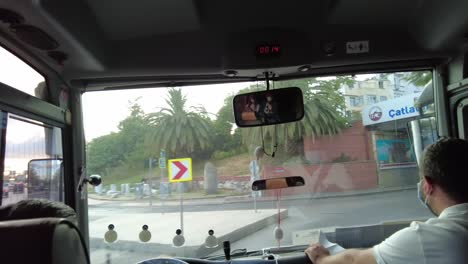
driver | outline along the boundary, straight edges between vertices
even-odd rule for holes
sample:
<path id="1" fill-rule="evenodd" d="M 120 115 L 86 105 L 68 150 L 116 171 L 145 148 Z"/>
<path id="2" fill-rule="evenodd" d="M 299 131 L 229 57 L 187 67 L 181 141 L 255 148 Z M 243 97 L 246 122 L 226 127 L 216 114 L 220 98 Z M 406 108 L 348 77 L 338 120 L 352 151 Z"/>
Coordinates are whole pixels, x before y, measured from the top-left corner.
<path id="1" fill-rule="evenodd" d="M 332 264 L 337 263 L 388 264 L 419 263 L 423 264 L 438 263 L 468 263 L 468 147 L 468 141 L 460 139 L 452 138 L 448 139 L 442 139 L 426 148 L 423 159 L 421 171 L 421 179 L 418 185 L 418 198 L 436 217 L 423 222 L 412 222 L 410 226 L 397 232 L 381 243 L 369 249 L 352 249 L 346 250 L 336 255 L 330 256 L 329 251 L 319 244 L 311 245 L 305 252 L 314 264 Z"/>

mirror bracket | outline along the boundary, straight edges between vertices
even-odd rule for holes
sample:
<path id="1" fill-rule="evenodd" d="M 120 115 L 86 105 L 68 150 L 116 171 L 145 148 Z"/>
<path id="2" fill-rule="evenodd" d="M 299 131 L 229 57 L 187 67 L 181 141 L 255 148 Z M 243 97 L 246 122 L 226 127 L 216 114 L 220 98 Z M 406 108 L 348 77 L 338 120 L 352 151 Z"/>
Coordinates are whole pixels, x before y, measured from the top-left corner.
<path id="1" fill-rule="evenodd" d="M 80 180 L 79 182 L 77 191 L 82 193 L 84 185 L 89 183 L 89 184 L 93 186 L 97 186 L 101 184 L 102 182 L 102 178 L 98 175 L 91 175 L 90 177 L 86 177 L 85 174 L 85 167 L 80 167 L 79 172 L 80 176 Z"/>
<path id="2" fill-rule="evenodd" d="M 269 76 L 270 72 L 264 72 L 266 85 L 266 90 L 269 91 L 270 89 Z"/>

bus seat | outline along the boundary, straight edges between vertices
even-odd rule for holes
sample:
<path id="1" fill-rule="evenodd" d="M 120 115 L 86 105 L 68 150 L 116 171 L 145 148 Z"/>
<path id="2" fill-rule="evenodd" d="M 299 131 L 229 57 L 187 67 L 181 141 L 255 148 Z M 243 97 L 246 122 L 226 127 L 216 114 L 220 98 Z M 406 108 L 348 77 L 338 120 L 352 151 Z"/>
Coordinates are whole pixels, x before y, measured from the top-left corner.
<path id="1" fill-rule="evenodd" d="M 75 224 L 77 223 L 75 211 L 70 207 L 61 202 L 53 201 L 42 199 L 27 199 L 16 202 L 17 203 L 0 206 L 0 221 L 16 220 L 38 218 L 46 218 L 50 217 L 55 218 L 64 218 L 70 221 Z"/>
<path id="2" fill-rule="evenodd" d="M 89 255 L 83 239 L 77 227 L 71 222 L 67 220 L 59 218 L 37 218 L 32 219 L 9 221 L 0 221 L 0 262 L 5 263 L 22 263 L 26 264 L 43 263 L 49 263 L 56 264 L 60 263 L 75 264 L 85 264 L 90 263 Z"/>

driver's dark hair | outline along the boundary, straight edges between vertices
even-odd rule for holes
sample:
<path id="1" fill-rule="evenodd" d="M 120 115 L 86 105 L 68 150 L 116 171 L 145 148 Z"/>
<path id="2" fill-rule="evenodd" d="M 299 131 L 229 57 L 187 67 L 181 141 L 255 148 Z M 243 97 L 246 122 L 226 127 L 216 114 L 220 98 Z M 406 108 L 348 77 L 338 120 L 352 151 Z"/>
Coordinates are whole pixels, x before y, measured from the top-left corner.
<path id="1" fill-rule="evenodd" d="M 441 187 L 450 197 L 452 199 L 459 203 L 464 203 L 468 202 L 468 193 L 467 189 L 468 183 L 468 141 L 456 138 L 444 138 L 439 140 L 425 149 L 422 164 L 422 175 L 431 179 L 433 183 Z"/>

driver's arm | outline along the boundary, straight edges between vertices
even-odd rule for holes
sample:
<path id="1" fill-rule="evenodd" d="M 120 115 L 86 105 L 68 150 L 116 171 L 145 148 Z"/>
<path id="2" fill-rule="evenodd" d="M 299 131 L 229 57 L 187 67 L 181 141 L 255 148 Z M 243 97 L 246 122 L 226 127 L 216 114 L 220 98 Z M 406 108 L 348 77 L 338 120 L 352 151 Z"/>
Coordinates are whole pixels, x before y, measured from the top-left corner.
<path id="1" fill-rule="evenodd" d="M 306 250 L 306 254 L 307 254 L 314 264 L 375 264 L 377 263 L 373 254 L 373 249 L 362 249 L 364 250 L 356 249 L 349 249 L 342 252 L 336 255 L 329 255 L 329 251 L 323 248 L 316 248 L 322 246 L 318 245 L 315 245 Z"/>
<path id="2" fill-rule="evenodd" d="M 358 250 L 360 249 L 352 249 L 346 250 L 336 255 L 331 256 L 327 249 L 319 244 L 313 245 L 306 250 L 306 253 L 314 264 L 322 264 L 361 263 L 365 264 L 369 263 L 376 264 L 386 263 L 399 264 L 405 264 L 410 263 L 414 264 L 419 263 L 425 263 L 425 258 L 422 246 L 421 232 L 425 232 L 424 224 L 413 222 L 410 226 L 399 231 L 394 234 L 381 243 L 370 249 Z"/>

